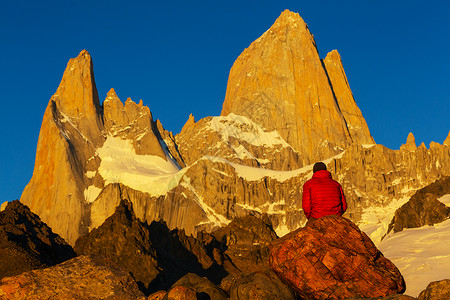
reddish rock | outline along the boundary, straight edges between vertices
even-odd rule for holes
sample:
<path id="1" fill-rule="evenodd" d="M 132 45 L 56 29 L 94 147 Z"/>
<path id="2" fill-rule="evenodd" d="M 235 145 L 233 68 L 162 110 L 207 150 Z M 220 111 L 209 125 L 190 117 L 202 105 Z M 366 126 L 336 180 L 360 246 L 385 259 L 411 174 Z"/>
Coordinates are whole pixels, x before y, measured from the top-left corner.
<path id="1" fill-rule="evenodd" d="M 151 294 L 151 295 L 148 296 L 147 300 L 162 300 L 165 296 L 167 293 L 168 292 L 162 290 Z"/>
<path id="2" fill-rule="evenodd" d="M 197 294 L 195 291 L 190 288 L 183 286 L 176 286 L 172 288 L 168 291 L 168 292 L 163 299 L 166 300 L 197 300 Z"/>
<path id="3" fill-rule="evenodd" d="M 305 298 L 324 299 L 343 299 L 353 297 L 381 297 L 404 292 L 405 288 L 405 282 L 397 267 L 379 251 L 365 233 L 361 232 L 357 226 L 348 219 L 336 216 L 326 216 L 271 243 L 269 258 L 270 266 L 281 279 L 295 289 L 299 295 Z"/>

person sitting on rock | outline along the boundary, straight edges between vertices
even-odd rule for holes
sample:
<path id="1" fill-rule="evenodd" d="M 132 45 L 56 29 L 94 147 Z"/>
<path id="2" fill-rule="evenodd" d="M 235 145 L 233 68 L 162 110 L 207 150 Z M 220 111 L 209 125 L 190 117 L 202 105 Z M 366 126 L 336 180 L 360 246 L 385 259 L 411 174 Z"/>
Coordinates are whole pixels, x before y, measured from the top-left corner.
<path id="1" fill-rule="evenodd" d="M 322 217 L 329 215 L 337 215 L 341 216 L 347 209 L 347 203 L 341 186 L 337 181 L 333 180 L 330 172 L 326 170 L 326 165 L 322 162 L 318 162 L 313 167 L 313 177 L 303 185 L 302 206 L 304 212 L 308 220 L 308 223 L 312 222 Z"/>

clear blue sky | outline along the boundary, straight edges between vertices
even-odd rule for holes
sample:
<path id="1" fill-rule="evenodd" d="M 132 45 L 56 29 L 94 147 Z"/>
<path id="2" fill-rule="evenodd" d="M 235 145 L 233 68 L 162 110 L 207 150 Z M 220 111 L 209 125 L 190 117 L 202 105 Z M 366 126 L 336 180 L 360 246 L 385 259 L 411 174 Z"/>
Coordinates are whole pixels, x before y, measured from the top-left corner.
<path id="1" fill-rule="evenodd" d="M 167 130 L 178 133 L 191 112 L 198 119 L 211 115 L 219 115 L 224 98 L 229 70 L 240 53 L 269 28 L 284 9 L 300 13 L 314 35 L 322 58 L 334 48 L 340 52 L 350 85 L 359 106 L 377 143 L 397 150 L 411 131 L 415 135 L 417 144 L 424 142 L 428 148 L 430 141 L 442 143 L 450 130 L 450 42 L 449 1 L 233 1 L 19 1 L 2 1 L 0 12 L 0 83 L 1 93 L 0 202 L 19 198 L 32 173 L 39 130 L 46 105 L 58 86 L 68 60 L 86 48 L 93 56 L 95 76 L 101 102 L 110 88 L 114 88 L 123 102 L 129 96 L 135 101 L 142 99 Z"/>

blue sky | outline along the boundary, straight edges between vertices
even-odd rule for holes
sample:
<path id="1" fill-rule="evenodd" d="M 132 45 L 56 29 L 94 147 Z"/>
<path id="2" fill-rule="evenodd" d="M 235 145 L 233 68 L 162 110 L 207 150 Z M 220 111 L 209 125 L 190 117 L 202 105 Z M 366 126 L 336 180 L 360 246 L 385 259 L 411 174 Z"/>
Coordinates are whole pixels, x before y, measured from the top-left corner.
<path id="1" fill-rule="evenodd" d="M 101 102 L 110 88 L 114 88 L 123 102 L 129 96 L 136 102 L 142 99 L 152 112 L 155 119 L 160 119 L 164 127 L 176 134 L 192 112 L 197 119 L 212 115 L 219 115 L 224 98 L 229 70 L 240 53 L 269 28 L 284 9 L 296 12 L 305 20 L 314 36 L 322 59 L 331 50 L 338 49 L 353 93 L 376 142 L 396 150 L 404 143 L 409 132 L 413 132 L 417 143 L 443 142 L 450 130 L 450 24 L 448 17 L 450 2 L 446 1 L 174 1 L 71 1 L 5 1 L 0 12 L 0 79 L 2 114 L 0 120 L 0 132 L 2 139 L 0 150 L 0 202 L 19 198 L 32 173 L 39 130 L 46 105 L 58 86 L 68 60 L 86 48 L 93 58 L 96 82 Z"/>

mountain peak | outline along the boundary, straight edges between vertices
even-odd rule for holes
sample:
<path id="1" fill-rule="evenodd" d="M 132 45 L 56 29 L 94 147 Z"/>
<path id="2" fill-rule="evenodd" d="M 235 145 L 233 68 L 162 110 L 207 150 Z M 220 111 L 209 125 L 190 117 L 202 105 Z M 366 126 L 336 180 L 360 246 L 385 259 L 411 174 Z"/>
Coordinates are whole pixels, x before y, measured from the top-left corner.
<path id="1" fill-rule="evenodd" d="M 412 132 L 411 131 L 408 135 L 407 139 L 406 144 L 402 145 L 400 148 L 400 149 L 410 151 L 415 151 L 417 148 L 416 141 L 415 143 L 415 138 Z"/>
<path id="2" fill-rule="evenodd" d="M 115 88 L 112 88 L 108 91 L 106 100 L 110 98 L 118 98 L 118 97 L 114 89 Z"/>
<path id="3" fill-rule="evenodd" d="M 93 119 L 97 118 L 100 110 L 100 106 L 97 89 L 95 84 L 92 59 L 87 50 L 82 50 L 76 58 L 71 58 L 68 63 L 63 75 L 61 82 L 55 94 L 52 99 L 57 105 L 59 109 L 71 117 L 78 117 L 82 115 L 89 119 Z"/>
<path id="4" fill-rule="evenodd" d="M 447 146 L 450 146 L 450 130 L 449 133 L 447 137 L 444 141 L 443 144 Z"/>
<path id="5" fill-rule="evenodd" d="M 355 102 L 340 61 L 340 56 L 337 51 L 331 52 L 328 60 L 332 62 L 333 70 L 328 70 L 319 56 L 314 38 L 303 19 L 296 13 L 285 10 L 270 28 L 238 57 L 230 72 L 226 94 L 221 114 L 223 117 L 232 113 L 245 116 L 269 131 L 277 130 L 283 139 L 302 155 L 303 164 L 309 164 L 336 155 L 353 143 L 365 144 L 374 143 L 365 121 Z M 339 97 L 335 94 L 334 83 L 339 91 Z"/>

